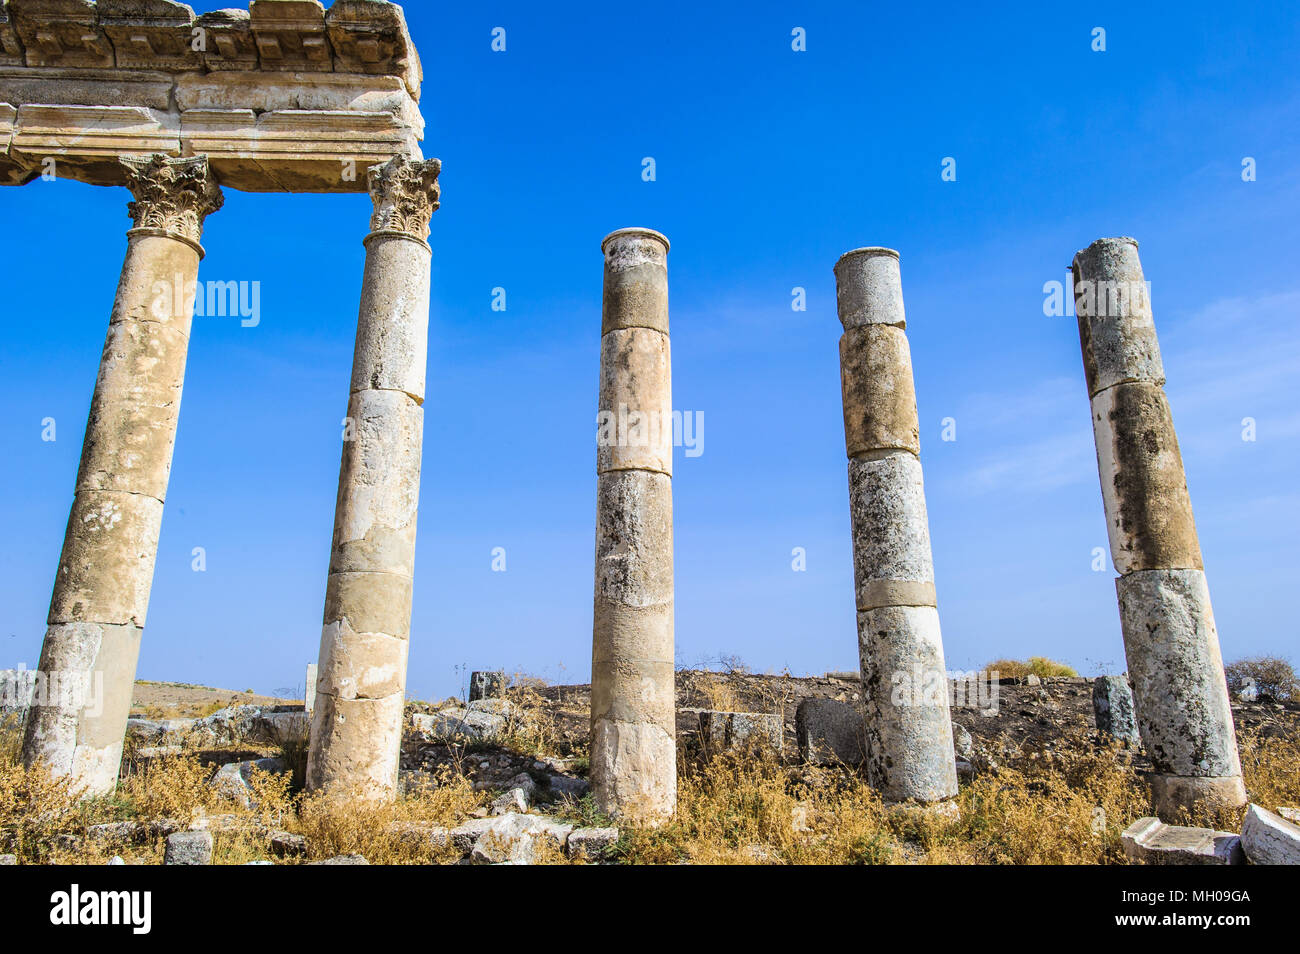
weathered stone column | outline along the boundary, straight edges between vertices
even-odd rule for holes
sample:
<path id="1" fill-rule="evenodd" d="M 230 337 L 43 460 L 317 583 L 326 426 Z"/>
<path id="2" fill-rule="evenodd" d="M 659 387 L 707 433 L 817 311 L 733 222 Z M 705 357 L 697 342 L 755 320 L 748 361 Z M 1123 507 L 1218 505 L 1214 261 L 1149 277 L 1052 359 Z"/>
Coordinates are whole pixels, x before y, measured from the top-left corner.
<path id="1" fill-rule="evenodd" d="M 599 393 L 597 468 L 598 473 L 592 675 L 592 729 L 591 774 L 593 797 L 599 809 L 615 817 L 632 817 L 652 822 L 673 815 L 676 801 L 672 496 L 672 413 L 666 258 L 670 242 L 650 229 L 632 228 L 613 232 L 601 242 L 605 259 Z"/>
<path id="2" fill-rule="evenodd" d="M 1152 781 L 1157 811 L 1169 821 L 1181 811 L 1238 807 L 1246 800 L 1221 654 L 1178 443 L 1163 386 L 1165 379 L 1151 307 L 1135 241 L 1130 238 L 1101 239 L 1076 254 L 1072 265 L 1078 325 L 1091 409 L 1111 554 L 1119 576 L 1117 587 L 1123 637 L 1142 741 L 1156 768 Z"/>
<path id="3" fill-rule="evenodd" d="M 835 265 L 838 311 L 844 330 L 840 343 L 842 396 L 850 492 L 858 631 L 865 704 L 868 778 L 888 801 L 938 802 L 956 795 L 957 784 L 947 682 L 936 601 L 929 531 L 919 451 L 918 422 L 897 252 L 882 248 L 862 248 L 845 253 Z"/>
<path id="4" fill-rule="evenodd" d="M 133 221 L 91 405 L 73 502 L 50 606 L 35 700 L 26 727 L 23 751 L 25 764 L 43 763 L 88 794 L 111 792 L 116 785 L 143 627 L 145 623 L 177 424 L 190 332 L 204 218 L 222 205 L 222 196 L 203 156 L 176 160 L 158 156 L 123 157 L 128 185 L 136 199 L 127 208 Z"/>
<path id="5" fill-rule="evenodd" d="M 401 156 L 368 170 L 368 184 L 374 207 L 366 253 L 321 640 L 306 780 L 308 788 L 382 799 L 394 796 L 397 787 L 412 593 L 421 457 L 430 282 L 429 220 L 438 205 L 440 160 L 413 161 Z"/>

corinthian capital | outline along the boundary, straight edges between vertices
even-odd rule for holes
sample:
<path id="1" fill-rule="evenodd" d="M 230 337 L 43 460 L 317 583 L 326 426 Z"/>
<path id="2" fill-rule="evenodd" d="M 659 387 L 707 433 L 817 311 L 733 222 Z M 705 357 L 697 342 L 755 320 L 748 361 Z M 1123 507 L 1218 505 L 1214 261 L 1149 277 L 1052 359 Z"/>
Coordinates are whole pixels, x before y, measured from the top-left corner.
<path id="1" fill-rule="evenodd" d="M 429 233 L 429 223 L 433 212 L 439 207 L 440 187 L 437 181 L 441 166 L 439 158 L 416 162 L 398 154 L 384 164 L 371 167 L 368 171 L 368 187 L 374 206 L 371 222 L 371 231 L 396 231 L 423 241 Z"/>
<path id="2" fill-rule="evenodd" d="M 121 156 L 120 160 L 126 169 L 127 185 L 136 199 L 128 204 L 128 213 L 138 228 L 154 228 L 174 234 L 195 244 L 199 243 L 204 217 L 223 206 L 223 196 L 210 170 L 206 156 L 169 158 L 159 153 L 147 156 Z"/>

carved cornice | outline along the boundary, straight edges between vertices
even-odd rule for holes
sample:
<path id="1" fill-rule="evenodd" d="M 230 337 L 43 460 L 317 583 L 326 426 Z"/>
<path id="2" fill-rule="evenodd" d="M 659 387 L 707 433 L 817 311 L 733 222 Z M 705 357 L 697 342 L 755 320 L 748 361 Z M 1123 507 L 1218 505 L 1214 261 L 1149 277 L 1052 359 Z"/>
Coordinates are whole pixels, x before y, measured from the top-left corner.
<path id="1" fill-rule="evenodd" d="M 210 170 L 206 156 L 171 158 L 158 154 L 146 156 L 124 156 L 119 159 L 126 169 L 127 185 L 135 197 L 135 201 L 128 203 L 128 213 L 138 228 L 156 229 L 179 237 L 197 246 L 199 242 L 205 217 L 220 208 L 225 200 Z"/>
<path id="2" fill-rule="evenodd" d="M 427 239 L 432 213 L 439 207 L 440 189 L 438 181 L 441 165 L 439 158 L 417 161 L 398 155 L 382 165 L 372 166 L 368 171 L 368 184 L 374 207 L 370 225 L 372 232 L 399 232 L 421 241 Z"/>

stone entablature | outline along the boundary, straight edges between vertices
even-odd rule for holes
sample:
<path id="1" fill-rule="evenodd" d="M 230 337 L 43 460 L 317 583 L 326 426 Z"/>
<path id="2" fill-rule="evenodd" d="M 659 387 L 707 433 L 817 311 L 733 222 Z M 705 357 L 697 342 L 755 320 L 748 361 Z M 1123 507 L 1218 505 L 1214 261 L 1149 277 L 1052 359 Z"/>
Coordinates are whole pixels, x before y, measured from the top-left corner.
<path id="1" fill-rule="evenodd" d="M 22 184 L 48 170 L 51 157 L 55 175 L 96 184 L 124 184 L 121 154 L 206 155 L 223 186 L 248 191 L 365 192 L 367 168 L 398 155 L 420 160 L 423 121 L 417 105 L 422 70 L 400 6 L 380 0 L 336 0 L 328 10 L 317 0 L 251 0 L 248 10 L 230 9 L 195 16 L 189 6 L 165 0 L 0 0 L 0 184 Z"/>

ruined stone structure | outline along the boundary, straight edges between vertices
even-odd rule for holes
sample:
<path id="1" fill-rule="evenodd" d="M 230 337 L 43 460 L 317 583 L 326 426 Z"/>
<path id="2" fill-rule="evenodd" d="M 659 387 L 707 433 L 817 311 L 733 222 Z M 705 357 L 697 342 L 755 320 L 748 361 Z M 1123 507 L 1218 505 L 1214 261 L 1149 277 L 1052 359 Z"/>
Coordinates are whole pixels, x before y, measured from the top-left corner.
<path id="1" fill-rule="evenodd" d="M 858 632 L 865 705 L 868 778 L 888 801 L 931 803 L 949 799 L 957 793 L 953 740 L 919 449 L 919 429 L 897 251 L 863 247 L 844 254 L 835 265 L 838 313 L 844 329 L 840 342 L 842 397 L 850 493 Z"/>
<path id="2" fill-rule="evenodd" d="M 1246 800 L 1221 654 L 1178 443 L 1163 386 L 1165 377 L 1147 289 L 1135 242 L 1132 238 L 1102 238 L 1076 254 L 1072 265 L 1076 310 L 1112 559 L 1119 576 L 1116 582 L 1125 649 L 1143 745 L 1157 769 L 1152 781 L 1158 813 L 1170 818 L 1183 808 L 1240 807 Z"/>
<path id="3" fill-rule="evenodd" d="M 222 206 L 222 190 L 345 192 L 370 191 L 375 205 L 366 252 L 355 359 L 328 585 L 309 775 L 311 785 L 390 793 L 395 785 L 411 592 L 429 292 L 428 218 L 437 206 L 439 161 L 421 159 L 420 65 L 399 6 L 379 0 L 337 0 L 327 12 L 317 0 L 252 0 L 249 11 L 224 10 L 195 17 L 190 7 L 167 0 L 8 0 L 0 5 L 0 183 L 14 185 L 51 175 L 132 190 L 126 254 L 94 394 L 24 742 L 25 761 L 46 763 L 88 792 L 111 791 L 116 779 L 151 585 L 180 403 L 205 218 Z"/>
<path id="4" fill-rule="evenodd" d="M 604 269 L 597 453 L 598 475 L 592 673 L 591 785 L 597 808 L 615 817 L 633 816 L 651 820 L 673 814 L 676 798 L 671 386 L 667 283 L 668 239 L 653 230 L 634 228 L 615 231 L 603 239 Z"/>

